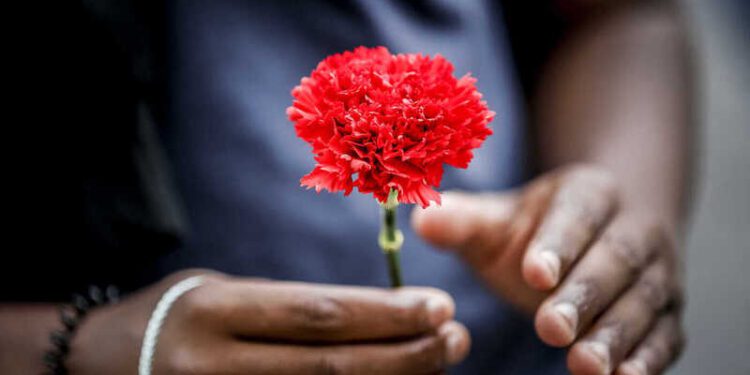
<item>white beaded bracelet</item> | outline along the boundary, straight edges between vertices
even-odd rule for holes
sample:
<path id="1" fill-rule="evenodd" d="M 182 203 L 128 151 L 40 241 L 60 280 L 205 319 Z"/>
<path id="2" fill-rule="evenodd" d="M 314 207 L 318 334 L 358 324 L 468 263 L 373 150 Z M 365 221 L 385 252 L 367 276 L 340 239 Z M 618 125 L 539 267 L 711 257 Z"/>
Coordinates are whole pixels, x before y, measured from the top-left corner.
<path id="1" fill-rule="evenodd" d="M 158 337 L 165 319 L 173 303 L 181 296 L 187 292 L 202 285 L 204 281 L 203 276 L 199 275 L 185 279 L 175 284 L 163 294 L 152 314 L 148 322 L 143 339 L 139 361 L 139 375 L 151 375 L 154 354 L 156 347 Z"/>

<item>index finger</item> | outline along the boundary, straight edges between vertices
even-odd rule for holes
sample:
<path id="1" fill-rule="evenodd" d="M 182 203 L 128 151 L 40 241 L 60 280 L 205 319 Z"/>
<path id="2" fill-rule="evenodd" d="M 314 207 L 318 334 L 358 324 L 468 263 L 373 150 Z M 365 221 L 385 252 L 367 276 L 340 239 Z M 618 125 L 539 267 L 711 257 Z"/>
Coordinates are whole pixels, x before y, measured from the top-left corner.
<path id="1" fill-rule="evenodd" d="M 560 177 L 562 179 L 538 228 L 523 259 L 522 270 L 524 278 L 529 285 L 540 290 L 548 290 L 557 286 L 572 265 L 581 255 L 589 244 L 605 225 L 618 207 L 618 201 L 615 186 L 609 174 L 590 168 L 578 168 Z"/>
<path id="2" fill-rule="evenodd" d="M 387 339 L 416 336 L 435 330 L 443 323 L 453 318 L 454 304 L 449 295 L 442 291 L 430 288 L 407 287 L 394 290 L 360 287 L 352 287 L 286 282 L 262 282 L 242 280 L 235 280 L 224 284 L 221 291 L 215 293 L 207 307 L 218 309 L 222 323 L 231 334 L 249 338 L 288 341 L 342 342 Z"/>

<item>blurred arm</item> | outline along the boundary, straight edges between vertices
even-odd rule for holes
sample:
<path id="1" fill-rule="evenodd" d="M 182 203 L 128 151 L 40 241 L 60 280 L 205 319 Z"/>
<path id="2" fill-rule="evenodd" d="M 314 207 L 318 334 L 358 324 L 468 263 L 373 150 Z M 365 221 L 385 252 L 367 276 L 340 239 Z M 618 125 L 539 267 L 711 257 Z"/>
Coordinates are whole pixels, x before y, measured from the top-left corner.
<path id="1" fill-rule="evenodd" d="M 581 1 L 598 5 L 579 5 L 573 24 L 576 29 L 553 55 L 541 78 L 532 104 L 542 168 L 547 169 L 574 162 L 594 163 L 613 171 L 623 190 L 623 206 L 638 210 L 644 209 L 662 219 L 669 225 L 678 227 L 684 212 L 684 200 L 688 178 L 688 154 L 690 135 L 692 85 L 689 47 L 685 30 L 676 5 L 668 1 L 640 2 L 618 2 L 608 7 L 599 2 Z"/>
<path id="2" fill-rule="evenodd" d="M 45 369 L 43 359 L 44 354 L 51 346 L 48 336 L 54 329 L 61 329 L 56 306 L 48 304 L 22 304 L 0 303 L 0 358 L 0 372 L 10 374 L 36 374 L 43 373 Z"/>

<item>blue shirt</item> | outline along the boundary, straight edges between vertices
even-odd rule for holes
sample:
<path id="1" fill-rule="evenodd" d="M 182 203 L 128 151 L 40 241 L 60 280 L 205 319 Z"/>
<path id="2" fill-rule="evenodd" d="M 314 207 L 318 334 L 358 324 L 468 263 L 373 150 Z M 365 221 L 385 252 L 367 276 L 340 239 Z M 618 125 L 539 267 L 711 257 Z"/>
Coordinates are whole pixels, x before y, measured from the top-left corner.
<path id="1" fill-rule="evenodd" d="M 518 92 L 498 4 L 482 1 L 224 1 L 174 1 L 170 6 L 170 122 L 163 135 L 176 170 L 179 186 L 187 207 L 192 232 L 183 248 L 160 259 L 159 268 L 164 274 L 186 267 L 209 267 L 233 274 L 324 283 L 388 286 L 386 266 L 376 240 L 379 227 L 379 207 L 370 195 L 317 194 L 299 187 L 299 179 L 315 166 L 309 147 L 297 137 L 284 109 L 291 104 L 290 90 L 327 55 L 360 46 L 384 45 L 394 52 L 441 53 L 455 64 L 457 76 L 471 71 L 490 108 L 499 114 L 492 124 L 495 133 L 477 153 L 468 170 L 447 170 L 441 189 L 498 190 L 520 184 L 524 175 L 522 160 L 524 137 Z M 431 250 L 408 226 L 409 207 L 400 207 L 399 218 L 406 240 L 402 255 L 405 283 L 412 285 L 430 285 L 447 291 L 457 300 L 457 319 L 469 327 L 473 340 L 472 354 L 456 371 L 467 374 L 564 374 L 563 352 L 545 347 L 535 336 L 530 320 L 512 311 L 504 302 L 491 295 L 457 258 Z"/>

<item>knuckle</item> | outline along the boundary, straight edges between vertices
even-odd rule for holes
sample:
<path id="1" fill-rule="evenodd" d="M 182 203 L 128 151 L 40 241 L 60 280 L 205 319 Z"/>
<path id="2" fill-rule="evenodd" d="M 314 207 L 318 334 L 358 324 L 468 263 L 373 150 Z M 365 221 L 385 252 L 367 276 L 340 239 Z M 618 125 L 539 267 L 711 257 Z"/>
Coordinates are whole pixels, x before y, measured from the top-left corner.
<path id="1" fill-rule="evenodd" d="M 643 239 L 644 244 L 652 248 L 658 248 L 670 247 L 673 245 L 669 235 L 668 231 L 662 221 L 653 214 L 641 212 L 630 212 L 629 215 L 630 216 L 629 220 L 634 226 L 633 231 L 637 230 Z"/>
<path id="2" fill-rule="evenodd" d="M 347 325 L 350 319 L 350 313 L 342 302 L 331 296 L 313 296 L 299 299 L 296 303 L 291 306 L 291 312 L 302 329 L 315 333 L 333 333 L 342 331 Z"/>
<path id="3" fill-rule="evenodd" d="M 208 269 L 196 268 L 192 268 L 188 269 L 182 270 L 173 273 L 165 277 L 162 281 L 169 285 L 173 285 L 181 280 L 186 279 L 193 276 L 202 276 L 207 283 L 211 282 L 228 280 L 229 276 L 213 270 Z"/>
<path id="4" fill-rule="evenodd" d="M 588 213 L 598 213 L 593 219 L 604 220 L 609 213 L 615 210 L 619 207 L 621 196 L 619 185 L 613 173 L 605 169 L 594 166 L 587 165 L 574 167 L 569 175 L 566 185 L 570 190 L 575 190 L 580 200 L 586 202 Z"/>
<path id="5" fill-rule="evenodd" d="M 602 215 L 597 210 L 593 209 L 591 204 L 585 199 L 581 201 L 568 191 L 563 191 L 556 198 L 553 203 L 553 209 L 556 214 L 553 218 L 554 220 L 547 225 L 547 222 L 544 223 L 545 227 L 558 228 L 565 228 L 566 235 L 576 235 L 583 236 L 588 235 L 596 229 L 599 223 L 603 221 Z M 570 222 L 576 223 L 574 225 L 565 225 Z"/>
<path id="6" fill-rule="evenodd" d="M 614 174 L 609 170 L 600 166 L 589 164 L 579 165 L 574 167 L 573 174 L 580 178 L 594 183 L 602 189 L 616 191 L 618 184 Z"/>
<path id="7" fill-rule="evenodd" d="M 569 285 L 559 291 L 559 296 L 554 299 L 555 303 L 567 302 L 573 304 L 578 310 L 579 314 L 583 317 L 589 316 L 593 313 L 602 309 L 606 306 L 607 302 L 600 282 L 591 278 L 572 279 Z"/>
<path id="8" fill-rule="evenodd" d="M 575 163 L 565 167 L 564 170 L 565 174 L 572 176 L 584 175 L 585 174 L 598 169 L 598 167 L 592 164 L 586 163 Z"/>
<path id="9" fill-rule="evenodd" d="M 540 239 L 547 243 L 560 245 L 567 239 L 579 240 L 583 238 L 587 238 L 597 229 L 598 214 L 591 209 L 587 203 L 574 201 L 567 192 L 562 192 L 553 202 L 553 214 L 548 217 L 543 223 L 540 231 L 543 235 Z"/>
<path id="10" fill-rule="evenodd" d="M 228 301 L 221 297 L 224 295 L 222 291 L 221 284 L 205 284 L 201 287 L 190 291 L 181 296 L 175 303 L 173 309 L 179 314 L 189 321 L 195 322 L 204 321 L 213 321 L 220 320 L 229 312 Z"/>
<path id="11" fill-rule="evenodd" d="M 554 211 L 558 213 L 557 220 L 576 223 L 575 227 L 585 235 L 589 235 L 595 231 L 607 221 L 612 211 L 613 205 L 609 199 L 586 187 L 568 187 L 559 191 L 552 204 Z"/>
<path id="12" fill-rule="evenodd" d="M 565 227 L 563 234 L 564 238 L 575 243 L 586 243 L 595 233 L 600 220 L 594 217 L 597 215 L 587 212 L 589 213 L 583 212 L 577 216 L 579 216 L 579 218 L 576 225 L 572 225 Z"/>
<path id="13" fill-rule="evenodd" d="M 617 180 L 612 172 L 602 167 L 591 164 L 578 164 L 573 166 L 569 170 L 569 175 L 571 179 L 578 181 L 585 181 L 588 185 L 593 184 L 597 189 L 603 193 L 615 195 L 618 193 L 618 184 Z"/>
<path id="14" fill-rule="evenodd" d="M 662 310 L 667 305 L 668 299 L 668 294 L 662 280 L 659 280 L 654 277 L 644 277 L 635 284 L 636 297 L 639 301 L 640 305 L 645 306 L 653 313 Z"/>
<path id="15" fill-rule="evenodd" d="M 610 353 L 615 357 L 620 358 L 624 356 L 623 351 L 627 349 L 627 344 L 634 340 L 634 332 L 627 327 L 627 322 L 621 319 L 606 319 L 608 320 L 598 322 L 596 327 L 587 334 L 587 340 L 606 344 L 610 349 Z"/>
<path id="16" fill-rule="evenodd" d="M 203 357 L 190 348 L 180 348 L 171 351 L 167 358 L 166 363 L 167 369 L 163 372 L 168 373 L 182 375 L 202 375 L 213 374 L 216 370 L 211 367 Z"/>
<path id="17" fill-rule="evenodd" d="M 210 298 L 205 293 L 201 293 L 197 290 L 194 290 L 193 293 L 187 293 L 180 298 L 175 304 L 179 304 L 181 312 L 189 318 L 202 318 L 211 314 L 213 310 Z"/>
<path id="18" fill-rule="evenodd" d="M 594 177 L 599 190 L 601 194 L 610 199 L 617 202 L 620 198 L 620 191 L 619 184 L 613 173 L 609 172 L 610 171 L 599 170 Z"/>
<path id="19" fill-rule="evenodd" d="M 602 237 L 602 241 L 607 250 L 617 263 L 626 266 L 630 275 L 636 275 L 648 262 L 652 253 L 649 249 L 650 247 L 637 240 L 633 236 L 617 235 L 610 233 L 605 233 Z"/>

